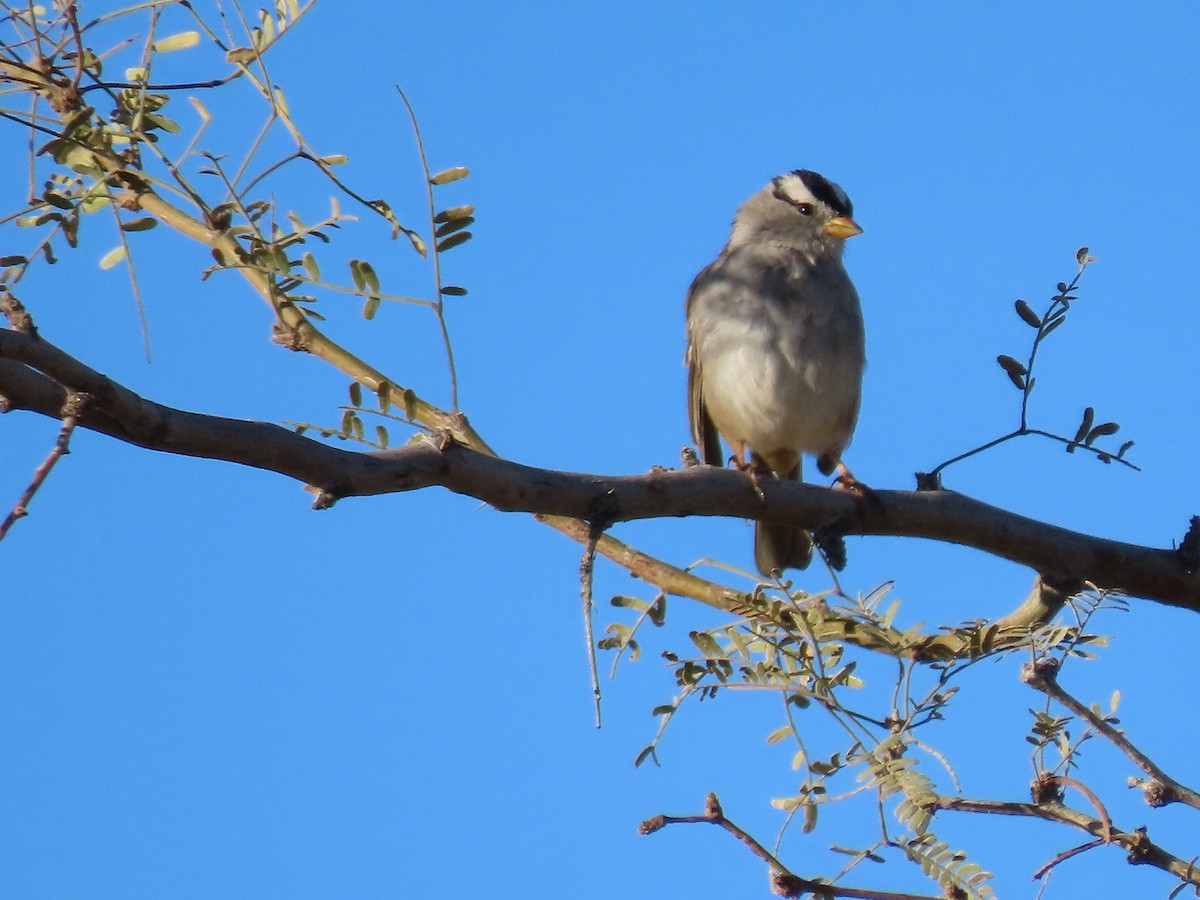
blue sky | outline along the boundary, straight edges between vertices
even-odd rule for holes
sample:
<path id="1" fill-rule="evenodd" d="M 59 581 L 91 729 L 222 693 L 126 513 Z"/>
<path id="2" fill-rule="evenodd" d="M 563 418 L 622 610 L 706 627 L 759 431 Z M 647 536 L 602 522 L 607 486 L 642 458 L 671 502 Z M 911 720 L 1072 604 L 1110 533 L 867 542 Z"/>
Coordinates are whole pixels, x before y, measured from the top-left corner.
<path id="1" fill-rule="evenodd" d="M 344 176 L 419 225 L 424 187 L 396 86 L 403 86 L 419 113 L 432 167 L 470 165 L 472 177 L 439 193 L 443 204 L 476 204 L 475 240 L 445 256 L 448 279 L 472 291 L 449 308 L 464 411 L 496 450 L 530 465 L 618 474 L 676 465 L 687 436 L 682 302 L 689 280 L 723 245 L 735 206 L 781 170 L 816 168 L 847 189 L 865 233 L 850 243 L 846 262 L 863 298 L 869 357 L 861 422 L 846 461 L 871 486 L 911 488 L 913 475 L 1014 426 L 1019 399 L 994 357 L 1026 354 L 1031 333 L 1011 309 L 1019 296 L 1041 311 L 1085 243 L 1097 257 L 1067 324 L 1044 345 L 1033 423 L 1069 433 L 1089 403 L 1135 441 L 1136 474 L 1028 438 L 949 469 L 948 487 L 1063 526 L 1151 546 L 1171 546 L 1200 507 L 1192 460 L 1198 309 L 1192 261 L 1198 235 L 1196 6 L 1056 4 L 597 4 L 344 4 L 324 3 L 278 47 L 271 65 L 297 119 L 320 152 L 349 154 Z M 659 651 L 686 649 L 686 631 L 720 621 L 684 600 L 672 601 L 668 625 L 604 690 L 605 728 L 593 729 L 574 544 L 523 516 L 507 516 L 441 491 L 348 501 L 317 514 L 300 486 L 264 472 L 158 455 L 83 433 L 0 549 L 0 894 L 9 897 L 452 897 L 767 896 L 762 867 L 725 834 L 692 826 L 639 838 L 635 825 L 655 812 L 694 813 L 713 789 L 739 824 L 771 841 L 782 820 L 768 801 L 796 789 L 788 748 L 764 743 L 782 720 L 772 697 L 732 694 L 677 715 L 656 768 L 631 765 L 657 726 L 649 711 L 675 693 Z M 200 283 L 206 254 L 156 232 L 141 253 L 153 363 L 148 366 L 124 271 L 96 268 L 113 239 L 98 226 L 72 260 L 27 278 L 23 294 L 46 338 L 160 403 L 242 418 L 337 423 L 347 378 L 269 343 L 269 311 L 226 272 Z M 1116 639 L 1098 661 L 1072 664 L 1063 679 L 1084 701 L 1104 703 L 1120 688 L 1122 726 L 1172 774 L 1195 786 L 1196 724 L 1180 715 L 1193 615 L 1139 601 L 1095 624 Z M 864 593 L 893 578 L 905 624 L 951 622 L 1006 613 L 1026 594 L 1033 573 L 961 548 L 881 538 L 850 540 L 844 587 Z M 1031 772 L 1023 738 L 1035 702 L 1010 659 L 971 671 L 950 722 L 925 736 L 956 761 L 966 794 L 1023 799 Z M 391 305 L 364 324 L 354 304 L 327 298 L 328 333 L 435 402 L 447 401 L 446 374 L 431 315 Z M 1032 870 L 1082 837 L 1044 824 L 943 819 L 936 830 L 996 872 L 1001 897 L 1033 896 Z M 616 535 L 680 565 L 708 556 L 749 566 L 751 531 L 742 521 L 694 520 L 621 525 Z M 1150 812 L 1123 784 L 1132 769 L 1097 745 L 1084 769 L 1121 827 L 1148 826 L 1152 837 L 1187 858 L 1195 822 L 1176 810 Z M 1063 864 L 1047 896 L 1083 896 L 1100 884 L 1135 894 L 1170 890 L 1168 876 L 1130 868 L 1114 848 Z M 56 423 L 14 414 L 0 418 L 0 505 L 14 502 L 55 437 Z M 341 254 L 370 259 L 395 293 L 428 291 L 428 269 L 367 219 L 341 233 Z M 802 875 L 830 874 L 826 845 L 870 840 L 861 812 L 830 813 L 813 836 L 790 831 L 781 854 Z M 210 146 L 234 154 L 260 122 L 259 109 L 237 92 L 203 98 L 218 118 Z M 285 178 L 274 186 L 282 206 L 314 221 L 329 209 L 323 185 Z M 848 884 L 936 893 L 918 874 L 871 867 Z M 600 565 L 596 595 L 651 594 L 619 570 Z M 181 78 L 202 71 L 202 48 L 172 54 Z M 20 252 L 29 234 L 2 226 L 3 253 Z M 0 152 L 10 170 L 23 152 L 9 129 Z M 812 592 L 829 586 L 816 568 L 796 580 Z M 177 105 L 185 131 L 197 123 L 182 98 Z M 24 187 L 0 193 L 9 209 Z"/>

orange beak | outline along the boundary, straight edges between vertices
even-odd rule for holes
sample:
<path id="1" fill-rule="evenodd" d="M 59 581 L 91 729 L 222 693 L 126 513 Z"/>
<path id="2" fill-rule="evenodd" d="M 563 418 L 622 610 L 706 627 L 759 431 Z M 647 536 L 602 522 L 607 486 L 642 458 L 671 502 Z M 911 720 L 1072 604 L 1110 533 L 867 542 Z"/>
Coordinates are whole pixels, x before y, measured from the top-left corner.
<path id="1" fill-rule="evenodd" d="M 832 236 L 838 239 L 844 240 L 862 233 L 863 229 L 849 216 L 837 216 L 827 223 L 825 227 L 826 232 Z"/>

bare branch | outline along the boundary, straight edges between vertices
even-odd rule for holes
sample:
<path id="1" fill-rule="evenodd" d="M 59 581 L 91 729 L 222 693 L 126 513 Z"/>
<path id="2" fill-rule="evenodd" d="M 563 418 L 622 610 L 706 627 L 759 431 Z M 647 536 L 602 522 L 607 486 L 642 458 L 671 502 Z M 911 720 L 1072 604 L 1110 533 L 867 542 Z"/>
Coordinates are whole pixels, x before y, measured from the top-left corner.
<path id="1" fill-rule="evenodd" d="M 1123 733 L 1063 689 L 1057 681 L 1059 665 L 1056 660 L 1047 658 L 1025 665 L 1022 669 L 1022 681 L 1061 704 L 1120 749 L 1131 761 L 1150 777 L 1149 781 L 1131 780 L 1130 786 L 1141 788 L 1150 806 L 1157 807 L 1179 802 L 1200 810 L 1200 795 L 1169 776 L 1147 756 L 1138 749 Z"/>
<path id="2" fill-rule="evenodd" d="M 702 467 L 679 471 L 657 469 L 640 476 L 606 476 L 533 468 L 479 452 L 450 441 L 419 441 L 396 450 L 363 454 L 331 447 L 271 424 L 190 413 L 148 401 L 35 336 L 0 329 L 0 359 L 22 364 L 0 366 L 0 391 L 13 406 L 56 416 L 61 403 L 48 407 L 23 390 L 32 368 L 69 389 L 89 393 L 94 399 L 79 424 L 150 449 L 234 462 L 281 473 L 313 485 L 331 499 L 392 493 L 440 486 L 481 500 L 502 511 L 532 513 L 607 524 L 659 517 L 714 516 L 787 522 L 811 529 L 825 528 L 849 535 L 883 535 L 917 537 L 964 545 L 1029 566 L 1053 584 L 1085 582 L 1183 608 L 1200 610 L 1200 579 L 1175 552 L 1102 539 L 1024 517 L 953 492 L 874 491 L 870 504 L 847 492 L 802 483 L 770 480 L 756 487 L 739 472 Z"/>
<path id="3" fill-rule="evenodd" d="M 1101 838 L 1109 837 L 1112 842 L 1127 850 L 1127 861 L 1134 865 L 1149 865 L 1169 872 L 1187 883 L 1200 886 L 1200 872 L 1190 862 L 1172 854 L 1150 841 L 1145 828 L 1138 828 L 1131 832 L 1125 832 L 1111 827 L 1111 823 L 1096 819 L 1056 801 L 1028 803 L 983 800 L 939 795 L 932 805 L 935 809 L 998 815 L 1031 817 L 1073 826 Z"/>
<path id="4" fill-rule="evenodd" d="M 706 809 L 704 814 L 688 816 L 674 816 L 658 815 L 644 821 L 639 827 L 639 832 L 647 836 L 671 824 L 707 823 L 721 827 L 743 843 L 770 867 L 773 892 L 783 897 L 800 897 L 810 893 L 819 898 L 855 898 L 859 900 L 939 900 L 932 896 L 844 887 L 821 880 L 811 880 L 795 875 L 753 837 L 724 816 L 720 803 L 715 794 L 709 793 L 706 799 Z"/>
<path id="5" fill-rule="evenodd" d="M 60 458 L 69 453 L 69 440 L 89 399 L 87 394 L 73 393 L 68 395 L 61 409 L 62 426 L 54 446 L 45 459 L 36 469 L 32 480 L 12 509 L 0 524 L 0 540 L 3 540 L 14 523 L 28 514 L 28 506 Z"/>

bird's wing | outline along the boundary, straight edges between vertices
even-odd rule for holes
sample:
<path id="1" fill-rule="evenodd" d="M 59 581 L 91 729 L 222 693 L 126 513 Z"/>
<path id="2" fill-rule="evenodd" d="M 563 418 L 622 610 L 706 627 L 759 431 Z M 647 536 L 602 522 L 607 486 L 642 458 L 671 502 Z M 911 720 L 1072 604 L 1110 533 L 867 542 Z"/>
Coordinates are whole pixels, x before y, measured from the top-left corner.
<path id="1" fill-rule="evenodd" d="M 694 344 L 689 329 L 687 350 L 685 359 L 688 369 L 688 408 L 691 433 L 703 461 L 706 465 L 723 466 L 724 460 L 719 435 L 704 402 L 702 385 L 703 379 Z M 684 310 L 690 311 L 693 295 L 696 285 L 708 270 L 700 273 L 689 289 Z"/>

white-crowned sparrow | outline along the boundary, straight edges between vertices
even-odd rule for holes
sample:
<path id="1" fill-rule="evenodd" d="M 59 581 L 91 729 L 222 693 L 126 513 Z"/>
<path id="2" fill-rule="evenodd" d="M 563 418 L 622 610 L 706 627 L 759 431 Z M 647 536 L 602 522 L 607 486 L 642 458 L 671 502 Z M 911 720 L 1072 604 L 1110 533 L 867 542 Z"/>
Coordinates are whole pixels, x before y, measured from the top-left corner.
<path id="1" fill-rule="evenodd" d="M 840 460 L 857 423 L 865 358 L 863 321 L 858 295 L 842 263 L 844 240 L 862 231 L 852 218 L 852 204 L 842 188 L 813 171 L 799 170 L 779 176 L 739 207 L 728 243 L 714 261 L 697 275 L 686 298 L 691 431 L 706 464 L 724 465 L 718 434 L 730 444 L 738 468 L 800 480 L 802 453 L 816 455 L 821 473 L 849 475 Z M 809 565 L 813 543 L 807 532 L 792 525 L 758 522 L 755 531 L 755 564 L 762 574 Z"/>

